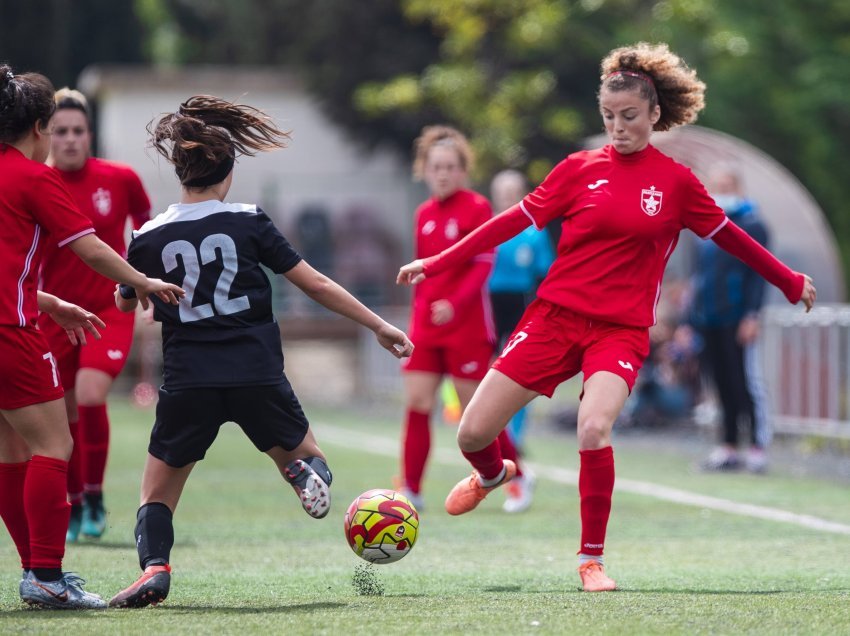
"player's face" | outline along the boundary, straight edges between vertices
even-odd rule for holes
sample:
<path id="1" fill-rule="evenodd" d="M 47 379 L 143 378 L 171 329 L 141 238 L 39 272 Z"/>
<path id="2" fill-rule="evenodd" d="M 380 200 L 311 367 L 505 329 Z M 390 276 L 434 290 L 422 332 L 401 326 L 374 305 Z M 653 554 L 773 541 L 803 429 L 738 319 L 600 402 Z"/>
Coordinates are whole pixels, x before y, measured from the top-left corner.
<path id="1" fill-rule="evenodd" d="M 445 199 L 463 187 L 466 183 L 467 173 L 463 165 L 457 149 L 450 146 L 444 146 L 436 145 L 429 150 L 424 169 L 424 179 L 429 188 L 432 195 L 441 200 Z"/>
<path id="2" fill-rule="evenodd" d="M 82 169 L 90 152 L 91 136 L 87 119 L 84 113 L 75 109 L 62 109 L 56 111 L 51 119 L 52 138 L 51 149 L 51 156 L 54 165 L 61 170 L 73 171 Z"/>
<path id="3" fill-rule="evenodd" d="M 649 142 L 653 126 L 660 116 L 660 109 L 657 105 L 651 110 L 649 106 L 649 101 L 640 95 L 640 91 L 636 89 L 632 90 L 612 91 L 603 87 L 600 92 L 599 105 L 606 132 L 612 145 L 620 154 L 630 154 L 644 149 Z"/>

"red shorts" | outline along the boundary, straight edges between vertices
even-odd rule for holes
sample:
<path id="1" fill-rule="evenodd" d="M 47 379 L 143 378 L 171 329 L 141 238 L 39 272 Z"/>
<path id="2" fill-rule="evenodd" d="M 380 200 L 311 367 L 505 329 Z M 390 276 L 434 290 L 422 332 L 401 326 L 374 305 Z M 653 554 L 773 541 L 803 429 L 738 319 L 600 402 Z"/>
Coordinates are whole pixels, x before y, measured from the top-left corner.
<path id="1" fill-rule="evenodd" d="M 124 367 L 132 345 L 135 314 L 121 312 L 115 305 L 95 312 L 106 324 L 105 328 L 99 330 L 102 338 L 98 340 L 86 332 L 86 345 L 72 345 L 64 330 L 60 327 L 46 314 L 39 316 L 39 328 L 43 330 L 51 349 L 56 357 L 63 387 L 67 392 L 74 388 L 77 371 L 82 368 L 89 368 L 99 370 L 114 378 L 118 376 Z"/>
<path id="2" fill-rule="evenodd" d="M 402 361 L 403 372 L 416 371 L 450 375 L 455 378 L 479 381 L 485 376 L 493 356 L 493 345 L 486 340 L 466 344 L 463 348 L 449 347 L 433 347 L 421 344 L 417 344 L 411 356 Z"/>
<path id="3" fill-rule="evenodd" d="M 55 359 L 43 334 L 38 330 L 31 327 L 21 328 L 0 326 L 0 409 L 10 410 L 63 398 L 64 393 L 60 381 Z"/>
<path id="4" fill-rule="evenodd" d="M 538 299 L 530 305 L 493 367 L 524 387 L 550 397 L 559 384 L 583 371 L 585 380 L 598 371 L 607 371 L 622 377 L 631 392 L 642 364 L 649 352 L 649 333 L 647 328 L 627 326 L 590 319 L 557 305 Z"/>

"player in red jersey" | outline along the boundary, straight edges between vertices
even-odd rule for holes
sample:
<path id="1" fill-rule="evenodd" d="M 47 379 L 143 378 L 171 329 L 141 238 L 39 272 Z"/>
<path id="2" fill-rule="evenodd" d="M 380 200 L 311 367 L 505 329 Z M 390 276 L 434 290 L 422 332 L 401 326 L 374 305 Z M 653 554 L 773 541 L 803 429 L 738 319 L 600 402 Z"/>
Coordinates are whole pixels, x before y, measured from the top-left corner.
<path id="1" fill-rule="evenodd" d="M 462 408 L 466 407 L 489 365 L 495 341 L 490 302 L 485 284 L 493 265 L 493 249 L 459 262 L 450 272 L 432 277 L 414 289 L 409 333 L 416 346 L 414 353 L 403 365 L 406 408 L 401 467 L 402 479 L 401 491 L 421 510 L 423 506 L 421 487 L 431 443 L 430 418 L 443 375 L 452 377 Z M 445 126 L 428 126 L 414 143 L 414 177 L 425 181 L 432 196 L 417 209 L 415 223 L 415 254 L 420 259 L 435 255 L 453 245 L 492 217 L 492 210 L 486 198 L 468 189 L 466 184 L 473 157 L 468 141 L 458 130 Z M 507 433 L 499 436 L 506 457 L 516 459 L 516 453 Z"/>
<path id="2" fill-rule="evenodd" d="M 103 504 L 102 487 L 106 464 L 110 430 L 106 400 L 113 381 L 124 367 L 132 342 L 135 314 L 121 312 L 115 307 L 113 282 L 87 267 L 69 251 L 48 244 L 43 259 L 41 289 L 52 294 L 62 294 L 65 299 L 94 311 L 109 325 L 100 340 L 84 348 L 72 346 L 56 323 L 44 315 L 39 320 L 39 327 L 44 332 L 59 368 L 74 445 L 69 467 L 68 497 L 72 506 L 67 541 L 76 542 L 80 533 L 91 538 L 100 538 L 106 527 L 106 514 Z M 80 210 L 91 220 L 99 238 L 121 255 L 126 253 L 125 236 L 128 222 L 136 229 L 149 219 L 150 202 L 139 178 L 130 167 L 90 156 L 92 139 L 87 101 L 81 93 L 63 87 L 54 96 L 57 106 L 51 121 L 51 162 Z"/>
<path id="3" fill-rule="evenodd" d="M 445 503 L 452 514 L 468 513 L 494 488 L 510 480 L 514 471 L 493 441 L 516 411 L 539 395 L 551 396 L 557 385 L 582 371 L 585 377 L 578 418 L 580 514 L 582 523 L 579 572 L 585 591 L 614 590 L 617 584 L 604 573 L 602 557 L 614 483 L 614 460 L 610 434 L 648 350 L 648 329 L 655 321 L 654 314 L 664 269 L 681 230 L 687 228 L 736 256 L 785 293 L 791 303 L 803 302 L 809 311 L 817 294 L 810 277 L 789 269 L 727 218 L 691 171 L 661 153 L 649 143 L 652 130 L 665 130 L 694 121 L 704 105 L 704 83 L 665 45 L 640 44 L 611 51 L 602 62 L 599 107 L 610 144 L 600 149 L 573 153 L 555 167 L 542 184 L 509 211 L 499 215 L 458 244 L 436 256 L 408 264 L 399 271 L 398 282 L 416 284 L 514 236 L 532 224 L 540 230 L 551 220 L 561 218 L 563 230 L 556 260 L 505 348 L 483 381 L 462 418 L 458 436 L 459 446 L 476 471 L 454 487 Z"/>
<path id="4" fill-rule="evenodd" d="M 54 110 L 54 89 L 45 76 L 31 73 L 16 76 L 8 65 L 0 65 L 0 224 L 0 283 L 6 291 L 0 298 L 0 514 L 16 546 L 25 572 L 20 584 L 21 599 L 36 606 L 78 609 L 106 607 L 103 599 L 84 590 L 81 578 L 61 570 L 70 509 L 66 497 L 67 469 L 72 443 L 55 359 L 36 323 L 39 309 L 52 313 L 73 340 L 99 324 L 95 316 L 37 290 L 37 278 L 46 243 L 66 246 L 103 275 L 128 284 L 141 285 L 143 297 L 156 294 L 165 301 L 176 303 L 180 287 L 144 277 L 96 236 L 90 220 L 78 210 L 55 171 L 43 164 L 50 150 L 49 122 Z"/>

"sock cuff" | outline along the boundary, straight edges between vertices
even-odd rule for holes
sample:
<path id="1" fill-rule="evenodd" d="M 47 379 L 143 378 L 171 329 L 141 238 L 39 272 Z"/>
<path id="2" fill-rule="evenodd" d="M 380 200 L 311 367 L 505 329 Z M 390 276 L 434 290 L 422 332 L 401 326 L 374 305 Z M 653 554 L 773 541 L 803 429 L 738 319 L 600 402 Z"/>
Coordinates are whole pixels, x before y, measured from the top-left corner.
<path id="1" fill-rule="evenodd" d="M 67 461 L 56 458 L 39 455 L 33 455 L 31 462 L 32 467 L 43 466 L 46 468 L 62 472 L 67 473 L 69 462 Z"/>
<path id="2" fill-rule="evenodd" d="M 107 413 L 107 404 L 101 404 L 99 405 L 78 405 L 78 411 L 82 417 L 83 413 L 90 414 Z"/>
<path id="3" fill-rule="evenodd" d="M 0 463 L 0 473 L 8 473 L 15 474 L 27 471 L 28 466 L 30 462 L 29 461 L 14 463 Z"/>
<path id="4" fill-rule="evenodd" d="M 595 449 L 579 450 L 581 465 L 588 467 L 606 466 L 614 463 L 613 446 L 607 446 L 599 449 Z"/>
<path id="5" fill-rule="evenodd" d="M 151 502 L 141 505 L 137 512 L 137 521 L 142 519 L 144 517 L 153 514 L 166 514 L 170 520 L 173 518 L 173 513 L 167 505 L 161 502 Z"/>
<path id="6" fill-rule="evenodd" d="M 421 421 L 423 419 L 427 422 L 430 418 L 430 412 L 424 412 L 412 409 L 406 409 L 406 417 L 408 420 L 412 419 Z"/>

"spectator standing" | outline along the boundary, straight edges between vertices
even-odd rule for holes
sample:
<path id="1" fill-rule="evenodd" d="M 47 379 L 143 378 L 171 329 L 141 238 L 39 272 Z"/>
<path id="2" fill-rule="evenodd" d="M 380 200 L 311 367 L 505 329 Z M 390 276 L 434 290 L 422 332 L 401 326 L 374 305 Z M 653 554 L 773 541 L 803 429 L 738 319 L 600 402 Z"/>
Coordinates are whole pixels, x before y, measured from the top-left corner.
<path id="1" fill-rule="evenodd" d="M 760 331 L 759 313 L 764 299 L 766 281 L 747 265 L 721 249 L 712 241 L 702 241 L 698 246 L 693 298 L 690 321 L 704 341 L 701 359 L 705 370 L 712 378 L 721 406 L 722 416 L 721 443 L 703 463 L 705 470 L 733 470 L 742 466 L 751 472 L 760 473 L 767 469 L 767 449 L 772 437 L 758 356 L 757 343 Z M 769 235 L 753 201 L 746 197 L 739 173 L 730 165 L 718 165 L 711 170 L 707 182 L 709 192 L 728 217 L 761 245 L 769 247 Z M 739 425 L 746 420 L 749 431 L 749 447 L 744 458 L 740 453 Z"/>

